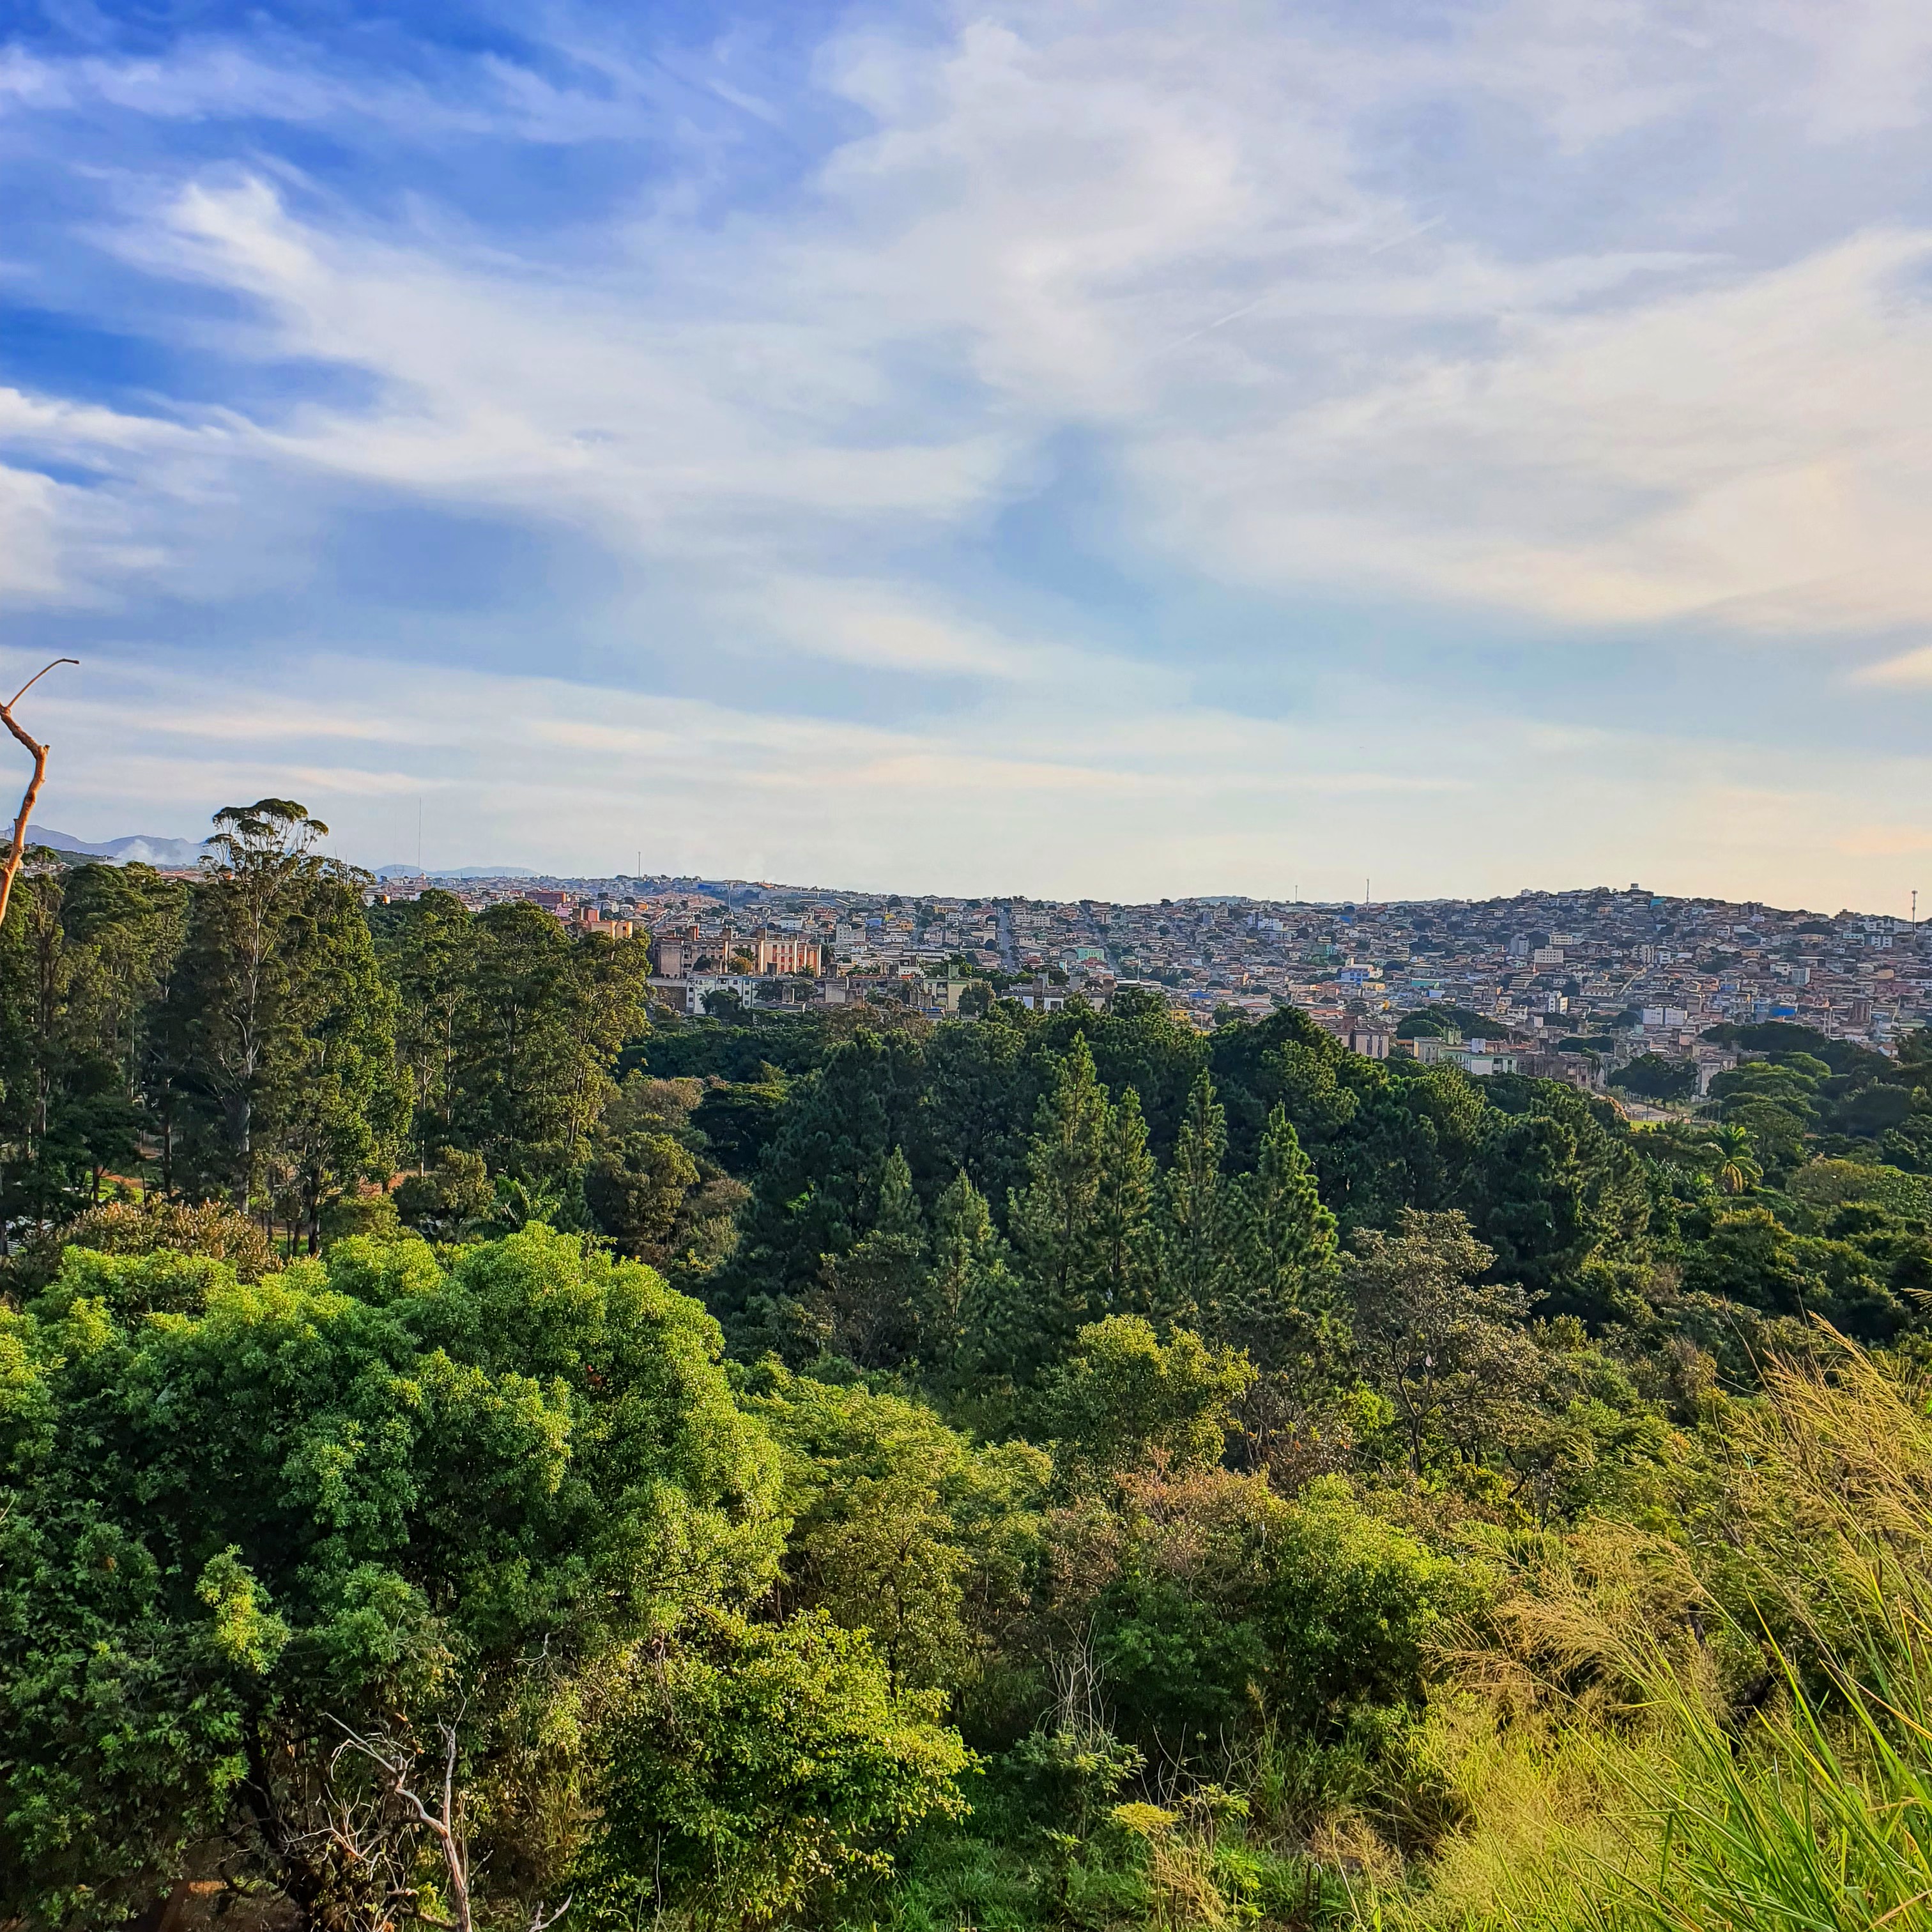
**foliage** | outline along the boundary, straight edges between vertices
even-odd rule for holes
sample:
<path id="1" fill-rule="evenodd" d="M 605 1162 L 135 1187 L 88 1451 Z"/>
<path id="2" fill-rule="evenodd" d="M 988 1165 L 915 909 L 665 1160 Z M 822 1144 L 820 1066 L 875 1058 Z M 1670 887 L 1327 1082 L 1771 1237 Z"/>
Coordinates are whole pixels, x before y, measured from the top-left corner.
<path id="1" fill-rule="evenodd" d="M 647 1271 L 536 1227 L 466 1252 L 447 1274 L 422 1243 L 339 1242 L 325 1259 L 250 1285 L 208 1258 L 71 1250 L 35 1316 L 9 1318 L 0 1653 L 0 1755 L 10 1766 L 0 1855 L 6 1896 L 40 1918 L 112 1916 L 172 1876 L 196 1843 L 225 1834 L 250 1867 L 315 1911 L 355 1879 L 316 1827 L 342 1724 L 423 1726 L 457 1712 L 472 1758 L 486 1756 L 537 1655 L 546 1658 L 552 1702 L 614 1647 L 670 1630 L 691 1607 L 760 1588 L 776 1556 L 774 1457 L 729 1398 L 709 1318 Z"/>
<path id="2" fill-rule="evenodd" d="M 475 962 L 458 1021 L 460 1036 L 452 1106 L 454 1121 L 469 1145 L 484 1154 L 494 1169 L 555 1175 L 577 1161 L 615 1086 L 609 1070 L 624 1042 L 642 1030 L 647 960 L 640 941 L 568 934 L 560 921 L 524 901 L 491 906 L 475 920 Z"/>
<path id="3" fill-rule="evenodd" d="M 151 1196 L 140 1201 L 116 1201 L 84 1210 L 58 1227 L 37 1234 L 12 1260 L 8 1275 L 17 1297 L 24 1301 L 44 1292 L 59 1270 L 67 1249 L 78 1248 L 118 1255 L 146 1254 L 164 1250 L 228 1263 L 242 1282 L 256 1282 L 280 1266 L 262 1225 L 218 1202 L 192 1204 Z"/>
<path id="4" fill-rule="evenodd" d="M 1486 1574 L 1432 1550 L 1413 1534 L 1373 1516 L 1340 1477 L 1322 1479 L 1292 1502 L 1276 1496 L 1264 1479 L 1210 1468 L 1126 1475 L 1109 1498 L 1090 1498 L 1061 1518 L 1055 1536 L 1060 1615 L 1088 1628 L 1124 1735 L 1147 1753 L 1170 1762 L 1202 1759 L 1245 1730 L 1256 1736 L 1269 1726 L 1318 1748 L 1365 1725 L 1370 1732 L 1423 1706 L 1430 1648 L 1484 1598 Z"/>
<path id="5" fill-rule="evenodd" d="M 1479 1286 L 1495 1256 L 1474 1238 L 1460 1213 L 1430 1216 L 1411 1210 L 1394 1237 L 1369 1230 L 1360 1235 L 1344 1272 L 1360 1345 L 1394 1404 L 1412 1470 L 1419 1475 L 1430 1460 L 1444 1456 L 1478 1461 L 1523 1420 L 1537 1375 L 1536 1348 L 1524 1324 L 1529 1304 L 1520 1288 Z"/>
<path id="6" fill-rule="evenodd" d="M 394 995 L 382 979 L 353 875 L 312 850 L 328 829 L 292 801 L 267 799 L 217 812 L 212 859 L 192 892 L 182 956 L 171 976 L 161 1022 L 178 1096 L 181 1166 L 195 1187 L 226 1190 L 245 1212 L 257 1207 L 304 1234 L 310 1253 L 318 1249 L 322 1210 L 366 1175 L 382 1174 L 407 1102 L 394 1066 Z"/>
<path id="7" fill-rule="evenodd" d="M 480 1925 L 616 1922 L 1107 1927 L 1678 1923 L 1910 1922 L 1919 1828 L 1928 1392 L 1916 1378 L 1932 1358 L 1932 1048 L 1910 1040 L 1895 1058 L 1786 1026 L 1718 1030 L 1739 1054 L 1698 1113 L 1651 1126 L 1564 1083 L 1357 1056 L 1292 1009 L 1201 1032 L 1150 996 L 929 1024 L 896 1004 L 644 1018 L 644 944 L 580 933 L 528 902 L 472 913 L 450 894 L 370 906 L 300 806 L 272 799 L 220 814 L 219 859 L 190 882 L 82 864 L 28 875 L 0 941 L 0 1915 L 28 1930 L 156 1916 L 168 1886 L 226 1881 L 304 1932 L 451 1921 L 454 1869 L 402 1787 L 442 1774 Z M 1677 1094 L 1687 1070 L 1636 1060 L 1622 1090 Z M 1480 1030 L 1482 1016 L 1445 1009 L 1412 1025 Z"/>
<path id="8" fill-rule="evenodd" d="M 0 938 L 0 1139 L 8 1154 L 0 1167 L 0 1218 L 44 1226 L 64 1217 L 63 1209 L 99 1202 L 110 1169 L 128 1167 L 136 1160 L 146 1094 L 154 1090 L 161 1097 L 154 1112 L 165 1132 L 171 1086 L 158 1016 L 183 933 L 186 893 L 146 868 L 83 867 L 29 874 L 19 880 Z"/>
<path id="9" fill-rule="evenodd" d="M 1696 1066 L 1688 1060 L 1666 1059 L 1653 1052 L 1634 1057 L 1610 1076 L 1609 1084 L 1642 1099 L 1660 1102 L 1682 1102 L 1696 1091 L 1697 1076 Z"/>
<path id="10" fill-rule="evenodd" d="M 693 1618 L 676 1645 L 638 1679 L 632 1704 L 613 1730 L 609 1768 L 598 1789 L 600 1820 L 578 1873 L 586 1923 L 629 1925 L 659 1903 L 688 1906 L 698 1924 L 764 1924 L 860 1876 L 887 1870 L 889 1848 L 922 1820 L 964 1810 L 955 1780 L 971 1762 L 956 1736 L 940 1725 L 938 1694 L 893 1690 L 864 1636 L 808 1613 L 773 1627 L 714 1610 Z"/>
<path id="11" fill-rule="evenodd" d="M 1075 1358 L 1046 1385 L 1041 1412 L 1058 1446 L 1070 1479 L 1078 1483 L 1142 1465 L 1156 1456 L 1166 1466 L 1182 1469 L 1219 1462 L 1233 1424 L 1235 1406 L 1254 1378 L 1252 1366 L 1223 1347 L 1211 1347 L 1184 1328 L 1164 1346 L 1144 1317 L 1120 1315 L 1082 1328 Z"/>
<path id="12" fill-rule="evenodd" d="M 926 1406 L 898 1396 L 793 1376 L 770 1360 L 754 1374 L 748 1408 L 767 1425 L 784 1452 L 784 1508 L 790 1519 L 782 1594 L 788 1605 L 826 1611 L 844 1628 L 868 1630 L 896 1688 L 965 1688 L 993 1661 L 1002 1634 L 1024 1608 L 1041 1546 L 1043 1500 L 1050 1466 L 1042 1453 L 1022 1442 L 977 1448 Z"/>

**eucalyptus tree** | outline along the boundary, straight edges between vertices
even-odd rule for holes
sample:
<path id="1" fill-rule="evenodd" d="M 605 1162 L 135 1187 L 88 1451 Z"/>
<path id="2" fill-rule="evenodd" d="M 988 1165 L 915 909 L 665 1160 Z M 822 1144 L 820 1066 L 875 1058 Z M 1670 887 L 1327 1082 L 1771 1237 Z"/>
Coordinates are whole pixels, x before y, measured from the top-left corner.
<path id="1" fill-rule="evenodd" d="M 395 996 L 380 974 L 361 902 L 358 874 L 314 849 L 328 828 L 294 801 L 270 798 L 216 812 L 211 856 L 193 889 L 182 962 L 169 987 L 168 1032 L 182 1117 L 182 1178 L 197 1190 L 226 1191 L 240 1208 L 303 1229 L 314 1250 L 322 1206 L 365 1175 L 386 1176 L 407 1104 L 394 1060 Z"/>

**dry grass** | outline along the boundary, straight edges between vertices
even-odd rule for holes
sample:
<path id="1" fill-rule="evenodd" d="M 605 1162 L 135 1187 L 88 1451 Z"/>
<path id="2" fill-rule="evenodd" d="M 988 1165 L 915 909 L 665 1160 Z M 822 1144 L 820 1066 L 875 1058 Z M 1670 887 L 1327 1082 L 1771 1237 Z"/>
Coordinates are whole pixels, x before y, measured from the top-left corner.
<path id="1" fill-rule="evenodd" d="M 1486 1637 L 1452 1660 L 1458 1688 L 1438 1701 L 1424 1750 L 1466 1818 L 1394 1886 L 1366 1882 L 1358 1890 L 1358 1922 L 1387 1928 L 1593 1928 L 1605 1932 L 1853 1932 L 1854 1928 L 1932 1926 L 1932 1423 L 1924 1388 L 1846 1346 L 1824 1362 L 1774 1365 L 1762 1402 L 1734 1412 L 1709 1472 L 1686 1475 L 1687 1543 L 1599 1523 L 1526 1552 Z"/>

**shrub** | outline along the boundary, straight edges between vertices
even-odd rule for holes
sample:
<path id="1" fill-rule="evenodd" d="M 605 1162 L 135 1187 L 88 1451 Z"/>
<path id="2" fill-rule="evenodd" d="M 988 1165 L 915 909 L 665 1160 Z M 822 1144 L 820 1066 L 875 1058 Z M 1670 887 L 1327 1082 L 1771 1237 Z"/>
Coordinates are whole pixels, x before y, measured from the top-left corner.
<path id="1" fill-rule="evenodd" d="M 973 1762 L 956 1735 L 940 1724 L 944 1698 L 934 1692 L 892 1693 L 885 1669 L 862 1634 L 843 1630 L 823 1615 L 806 1615 L 775 1627 L 715 1611 L 697 1616 L 670 1649 L 638 1672 L 633 1705 L 610 1736 L 599 1828 L 581 1863 L 579 1892 L 591 1924 L 629 1925 L 643 1900 L 688 1908 L 699 1923 L 723 1926 L 764 1924 L 861 1876 L 890 1870 L 892 1846 L 927 1818 L 962 1816 L 967 1808 L 956 1780 Z"/>
<path id="2" fill-rule="evenodd" d="M 310 1915 L 364 1909 L 359 1867 L 322 1826 L 358 1798 L 338 1783 L 342 1724 L 380 1730 L 400 1750 L 460 1709 L 464 1768 L 484 1776 L 506 1707 L 530 1692 L 570 1713 L 580 1677 L 641 1637 L 668 1632 L 691 1607 L 762 1589 L 776 1564 L 776 1456 L 761 1430 L 733 1407 L 710 1318 L 647 1271 L 537 1227 L 466 1253 L 446 1276 L 424 1243 L 348 1240 L 260 1283 L 238 1282 L 227 1263 L 172 1255 L 106 1256 L 72 1248 L 37 1316 L 8 1317 L 0 1388 L 0 1902 L 35 1922 L 115 1920 L 179 1875 L 198 1846 L 219 1838 L 242 1874 L 266 1877 Z"/>

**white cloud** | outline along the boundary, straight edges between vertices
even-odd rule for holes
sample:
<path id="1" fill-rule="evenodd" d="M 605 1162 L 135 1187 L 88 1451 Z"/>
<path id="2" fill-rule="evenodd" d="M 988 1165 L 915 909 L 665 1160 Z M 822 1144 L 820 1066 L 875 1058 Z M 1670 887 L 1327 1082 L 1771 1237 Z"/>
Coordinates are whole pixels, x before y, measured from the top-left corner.
<path id="1" fill-rule="evenodd" d="M 47 444 L 122 441 L 163 496 L 220 434 L 232 462 L 492 503 L 584 522 L 619 550 L 693 566 L 754 550 L 775 566 L 774 607 L 855 532 L 968 528 L 1029 488 L 1034 452 L 1066 427 L 1096 426 L 1117 439 L 1136 516 L 1182 565 L 1270 584 L 1398 583 L 1419 593 L 1594 624 L 1684 616 L 1794 630 L 1912 620 L 1932 608 L 1932 574 L 1915 538 L 1932 496 L 1927 313 L 1905 290 L 1928 247 L 1916 230 L 1880 228 L 1789 262 L 1726 263 L 1709 248 L 1499 251 L 1470 218 L 1370 182 L 1370 131 L 1382 118 L 1445 95 L 1538 103 L 1597 143 L 1682 108 L 1690 56 L 1741 34 L 1738 16 L 1714 4 L 1478 10 L 1454 34 L 1383 46 L 1231 3 L 1187 17 L 1064 7 L 971 16 L 940 44 L 867 33 L 832 44 L 821 76 L 877 124 L 832 148 L 806 202 L 697 226 L 673 194 L 563 261 L 522 256 L 446 224 L 298 217 L 262 173 L 194 178 L 123 232 L 130 260 L 249 298 L 256 315 L 228 332 L 241 354 L 335 361 L 375 379 L 374 407 L 318 403 L 275 428 L 201 428 L 195 443 L 76 413 L 34 431 Z M 202 44 L 163 67 L 80 64 L 70 76 L 144 112 L 256 98 L 261 63 Z M 844 655 L 956 665 L 906 616 L 895 645 L 861 624 Z M 357 88 L 340 76 L 315 80 L 316 114 Z M 1859 32 L 1883 38 L 1898 16 L 1868 4 Z M 1791 77 L 1790 112 L 1812 112 L 1815 89 Z M 538 85 L 497 64 L 495 94 Z M 1770 37 L 1808 48 L 1809 29 L 1784 20 Z M 22 99 L 56 86 L 16 66 Z"/>
<path id="2" fill-rule="evenodd" d="M 1216 890 L 1353 898 L 1365 872 L 1390 896 L 1511 892 L 1527 884 L 1640 878 L 1668 890 L 1707 890 L 1717 877 L 1733 892 L 1803 904 L 1888 905 L 1899 896 L 1900 861 L 1919 853 L 1910 803 L 1932 797 L 1932 760 L 1829 757 L 1811 761 L 1804 784 L 1767 785 L 1766 748 L 1625 733 L 1537 734 L 1478 695 L 1417 718 L 1392 708 L 1390 686 L 1352 681 L 1306 720 L 1270 721 L 1181 706 L 1162 723 L 1019 705 L 993 724 L 955 716 L 896 728 L 525 677 L 289 652 L 270 653 L 204 716 L 204 680 L 130 656 L 99 657 L 37 696 L 34 720 L 56 748 L 42 818 L 85 837 L 136 830 L 187 836 L 220 804 L 272 792 L 299 796 L 335 827 L 337 850 L 372 864 L 412 854 L 420 799 L 430 863 L 518 862 L 578 871 L 649 867 L 830 884 L 1136 896 Z"/>
<path id="3" fill-rule="evenodd" d="M 1854 674 L 1854 682 L 1860 684 L 1909 687 L 1932 686 L 1932 646 L 1923 646 L 1900 656 L 1867 666 Z"/>
<path id="4" fill-rule="evenodd" d="M 566 832 L 658 812 L 690 862 L 814 872 L 1096 885 L 1202 866 L 1259 886 L 1276 864 L 1491 878 L 1520 862 L 1656 876 L 1652 850 L 1757 874 L 1850 856 L 1733 772 L 1703 790 L 1687 753 L 1657 752 L 1655 800 L 1631 793 L 1628 736 L 1547 731 L 1524 704 L 1469 702 L 1419 652 L 1370 671 L 1298 620 L 1311 599 L 1388 601 L 1579 628 L 1858 640 L 1932 616 L 1929 210 L 1840 165 L 1887 139 L 1922 140 L 1929 29 L 1903 0 L 1849 0 L 1842 26 L 1794 0 L 1510 0 L 1427 12 L 1210 1 L 1186 10 L 1046 1 L 853 27 L 818 50 L 813 96 L 788 99 L 744 59 L 652 64 L 614 16 L 568 21 L 548 68 L 454 57 L 438 83 L 376 74 L 266 30 L 149 58 L 0 58 L 10 139 L 30 125 L 196 127 L 192 164 L 145 146 L 105 170 L 113 272 L 176 298 L 155 334 L 248 370 L 272 406 L 0 392 L 0 446 L 24 467 L 0 470 L 0 596 L 10 604 L 114 604 L 136 632 L 157 597 L 246 609 L 263 678 L 244 702 L 156 682 L 142 720 L 156 748 L 118 764 L 96 798 L 131 812 L 136 781 L 201 800 L 273 784 L 285 758 L 346 805 L 440 789 L 497 856 L 563 858 Z M 332 516 L 414 502 L 572 535 L 610 560 L 615 590 L 559 580 L 520 653 L 532 670 L 594 632 L 597 682 L 490 679 L 463 616 L 404 620 L 332 602 Z M 1303 667 L 1293 723 L 1203 703 L 1188 644 L 1156 652 L 1133 604 L 1249 592 L 1280 614 L 1236 650 Z M 594 140 L 620 175 L 556 224 L 492 223 L 438 178 L 479 142 L 506 167 L 524 143 Z M 307 706 L 274 666 L 296 636 L 352 636 L 374 702 Z M 323 127 L 382 183 L 313 176 L 272 149 L 277 121 Z M 1860 810 L 1852 759 L 1804 807 L 1886 826 L 1909 816 L 1924 774 L 1900 765 L 1898 809 Z M 736 196 L 730 142 L 665 104 L 709 101 L 770 147 Z M 1861 674 L 1895 695 L 1927 682 L 1916 652 Z M 1033 542 L 1066 572 L 1044 593 L 1006 556 Z M 126 293 L 98 296 L 110 328 L 150 327 Z M 403 644 L 442 667 L 376 670 Z M 684 143 L 670 177 L 635 156 Z M 1088 566 L 1113 600 L 1081 608 Z"/>
<path id="5" fill-rule="evenodd" d="M 1910 284 L 1932 252 L 1932 233 L 1870 234 L 1775 272 L 1714 279 L 1709 286 L 1608 313 L 1522 316 L 1504 328 L 1497 351 L 1484 357 L 1421 356 L 1342 398 L 1298 411 L 1289 399 L 1242 429 L 1154 432 L 1136 456 L 1145 497 L 1162 506 L 1174 545 L 1209 549 L 1243 573 L 1274 580 L 1348 580 L 1369 573 L 1426 592 L 1586 623 L 1636 622 L 1694 615 L 1731 626 L 1802 632 L 1918 621 L 1932 616 L 1932 558 L 1922 535 L 1932 506 L 1932 393 L 1922 378 L 1932 350 L 1932 312 Z"/>

